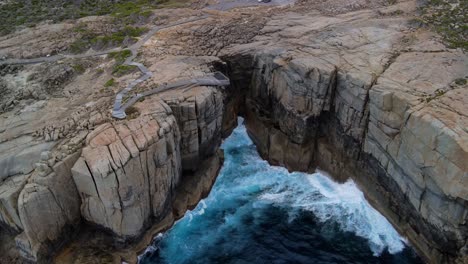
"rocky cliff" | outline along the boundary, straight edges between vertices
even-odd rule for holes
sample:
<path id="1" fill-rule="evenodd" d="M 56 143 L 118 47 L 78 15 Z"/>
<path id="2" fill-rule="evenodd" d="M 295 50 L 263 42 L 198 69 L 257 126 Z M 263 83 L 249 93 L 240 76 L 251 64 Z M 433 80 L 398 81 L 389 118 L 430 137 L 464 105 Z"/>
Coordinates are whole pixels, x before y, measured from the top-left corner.
<path id="1" fill-rule="evenodd" d="M 237 88 L 246 91 L 246 119 L 248 131 L 262 156 L 274 164 L 285 166 L 291 170 L 312 171 L 317 167 L 328 171 L 340 180 L 351 177 L 357 181 L 368 197 L 431 263 L 467 261 L 468 167 L 467 95 L 466 75 L 468 68 L 467 57 L 461 50 L 448 50 L 429 36 L 415 31 L 407 20 L 398 18 L 372 19 L 373 12 L 359 12 L 336 17 L 313 17 L 296 15 L 268 22 L 263 30 L 265 34 L 256 38 L 254 43 L 233 48 L 224 53 L 227 60 L 245 60 L 246 54 L 250 54 L 250 80 Z M 364 23 L 361 17 L 369 17 Z"/>
<path id="2" fill-rule="evenodd" d="M 245 116 L 249 133 L 263 158 L 292 170 L 312 171 L 319 167 L 342 181 L 352 176 L 370 200 L 417 249 L 431 263 L 467 262 L 468 176 L 467 86 L 468 58 L 462 50 L 445 48 L 438 36 L 418 27 L 411 17 L 417 5 L 411 0 L 386 7 L 386 1 L 337 1 L 311 4 L 307 2 L 283 9 L 248 8 L 226 12 L 210 11 L 207 18 L 159 32 L 140 48 L 138 58 L 154 75 L 134 88 L 136 92 L 144 91 L 165 83 L 200 76 L 214 70 L 213 65 L 229 75 L 232 86 L 225 90 L 203 87 L 163 92 L 136 103 L 123 122 L 110 118 L 111 103 L 123 86 L 139 77 L 137 72 L 117 77 L 112 73 L 116 65 L 113 59 L 98 57 L 82 61 L 69 59 L 36 65 L 6 66 L 0 69 L 0 90 L 5 94 L 0 115 L 0 239 L 13 240 L 24 258 L 39 262 L 49 262 L 51 256 L 70 241 L 75 240 L 57 262 L 70 263 L 86 262 L 79 253 L 86 242 L 91 253 L 104 244 L 106 253 L 136 241 L 143 241 L 139 248 L 148 245 L 155 230 L 164 230 L 208 192 L 222 163 L 222 154 L 217 151 L 222 138 L 230 134 L 238 114 Z M 35 41 L 39 31 L 31 35 L 19 32 L 14 35 L 30 39 L 35 48 L 27 47 L 28 51 L 46 49 L 49 44 Z M 0 39 L 2 50 L 13 49 L 16 37 Z M 174 21 L 193 11 L 179 9 L 168 13 Z M 78 231 L 88 234 L 83 239 L 74 240 Z M 199 56 L 205 54 L 217 54 L 226 64 L 215 57 Z M 136 260 L 134 251 L 126 260 Z M 98 255 L 90 253 L 92 261 Z"/>
<path id="3" fill-rule="evenodd" d="M 215 87 L 196 87 L 186 91 L 174 90 L 137 102 L 130 110 L 128 119 L 121 121 L 112 120 L 107 109 L 109 105 L 103 101 L 95 102 L 72 113 L 65 113 L 65 121 L 55 112 L 49 112 L 52 102 L 32 111 L 18 112 L 15 118 L 4 118 L 1 125 L 7 129 L 2 132 L 0 146 L 2 150 L 1 158 L 0 213 L 1 233 L 6 232 L 15 237 L 16 245 L 22 257 L 31 261 L 43 263 L 51 261 L 50 257 L 59 249 L 75 238 L 78 231 L 93 227 L 105 233 L 115 241 L 111 243 L 121 247 L 141 239 L 152 226 L 161 222 L 171 225 L 164 219 L 181 217 L 186 209 L 194 206 L 209 190 L 222 164 L 222 154 L 218 150 L 222 137 L 233 125 L 224 125 L 226 93 Z M 197 60 L 190 59 L 191 75 L 204 75 L 210 64 L 216 62 L 216 57 Z M 34 132 L 34 125 L 56 118 L 60 121 Z M 184 58 L 179 58 L 177 66 L 184 65 Z"/>
<path id="4" fill-rule="evenodd" d="M 86 221 L 103 227 L 109 230 L 119 238 L 124 240 L 137 237 L 152 223 L 163 218 L 170 211 L 175 189 L 181 181 L 183 170 L 196 171 L 206 158 L 214 155 L 221 141 L 223 110 L 223 95 L 214 88 L 197 88 L 183 95 L 177 93 L 163 95 L 163 101 L 146 100 L 135 105 L 135 110 L 140 114 L 137 118 L 122 122 L 102 124 L 88 135 L 80 157 L 72 168 L 73 178 L 81 198 L 81 214 Z M 217 171 L 221 164 L 217 164 L 213 170 Z"/>

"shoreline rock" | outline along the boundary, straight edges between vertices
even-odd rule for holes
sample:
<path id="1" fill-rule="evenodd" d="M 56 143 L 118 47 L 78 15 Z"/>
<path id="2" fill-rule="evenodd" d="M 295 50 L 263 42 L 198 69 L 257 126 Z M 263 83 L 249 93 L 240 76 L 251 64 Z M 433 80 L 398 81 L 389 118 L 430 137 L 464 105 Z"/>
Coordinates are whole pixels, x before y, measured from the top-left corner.
<path id="1" fill-rule="evenodd" d="M 52 255 L 65 246 L 64 260 L 75 260 L 72 248 L 83 248 L 80 257 L 93 257 L 93 250 L 74 235 L 81 230 L 98 241 L 93 244 L 103 259 L 135 259 L 135 250 L 125 248 L 139 239 L 148 244 L 153 230 L 163 230 L 208 192 L 222 162 L 218 149 L 221 140 L 230 134 L 239 114 L 245 116 L 249 133 L 263 158 L 292 170 L 310 171 L 319 166 L 341 181 L 353 177 L 370 200 L 413 244 L 429 262 L 466 262 L 468 253 L 466 220 L 468 216 L 467 151 L 467 55 L 461 51 L 446 48 L 425 30 L 414 28 L 407 15 L 414 11 L 398 12 L 403 4 L 386 9 L 333 12 L 333 17 L 299 6 L 276 11 L 270 8 L 256 18 L 254 8 L 217 14 L 211 18 L 164 31 L 142 48 L 142 61 L 155 75 L 142 84 L 137 92 L 162 83 L 200 75 L 216 68 L 229 74 L 233 85 L 222 91 L 206 87 L 198 87 L 185 91 L 176 90 L 153 96 L 135 105 L 135 111 L 127 121 L 113 121 L 108 113 L 114 94 L 120 87 L 106 87 L 113 61 L 102 58 L 91 61 L 83 73 L 71 75 L 70 66 L 77 61 L 67 61 L 59 67 L 53 64 L 26 65 L 0 76 L 8 84 L 7 91 L 24 90 L 0 115 L 0 222 L 2 238 L 16 238 L 17 246 L 29 261 L 49 262 Z M 30 80 L 28 76 L 54 75 L 54 69 L 64 69 L 51 94 L 29 94 L 32 85 L 43 85 L 42 80 Z M 133 80 L 135 76 L 123 76 L 116 83 Z M 217 58 L 201 54 L 218 54 L 225 64 Z M 230 20 L 243 25 L 239 27 L 229 25 Z M 191 40 L 182 44 L 178 39 Z M 73 240 L 71 247 L 64 245 Z"/>
<path id="2" fill-rule="evenodd" d="M 262 157 L 273 164 L 284 166 L 290 170 L 313 171 L 317 166 L 342 181 L 351 177 L 359 183 L 364 192 L 413 244 L 429 263 L 450 263 L 456 261 L 461 263 L 467 259 L 466 245 L 468 231 L 465 224 L 468 214 L 467 199 L 468 182 L 467 173 L 468 148 L 467 117 L 461 113 L 468 111 L 463 101 L 468 94 L 466 85 L 455 86 L 453 81 L 464 77 L 468 68 L 466 55 L 456 50 L 433 53 L 412 52 L 397 54 L 391 47 L 397 45 L 402 36 L 399 29 L 391 28 L 393 22 L 362 26 L 352 24 L 338 25 L 336 29 L 320 21 L 329 32 L 336 31 L 360 30 L 362 35 L 349 42 L 342 49 L 342 55 L 330 55 L 331 47 L 319 43 L 307 52 L 290 48 L 310 41 L 310 36 L 299 27 L 294 44 L 285 39 L 280 30 L 271 36 L 262 36 L 262 44 L 238 47 L 228 52 L 227 57 L 235 58 L 236 53 L 251 53 L 251 80 L 241 88 L 247 91 L 245 110 L 247 128 Z M 365 45 L 368 53 L 360 52 L 362 40 L 375 38 L 375 33 L 383 30 L 388 37 Z M 339 41 L 348 34 L 317 34 L 317 42 L 328 37 L 327 42 Z M 425 63 L 414 65 L 414 59 Z M 373 54 L 380 54 L 378 62 Z M 312 20 L 303 16 L 303 21 Z"/>

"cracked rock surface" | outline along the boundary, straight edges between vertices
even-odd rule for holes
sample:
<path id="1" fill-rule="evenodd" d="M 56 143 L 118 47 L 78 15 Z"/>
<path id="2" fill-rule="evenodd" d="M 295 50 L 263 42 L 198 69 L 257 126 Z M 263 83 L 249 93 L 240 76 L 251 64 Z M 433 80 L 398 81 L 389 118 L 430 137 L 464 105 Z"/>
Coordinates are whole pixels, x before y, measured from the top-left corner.
<path id="1" fill-rule="evenodd" d="M 139 250 L 149 244 L 153 233 L 168 227 L 208 192 L 222 164 L 222 155 L 218 149 L 221 140 L 230 133 L 238 114 L 245 116 L 248 130 L 261 155 L 272 163 L 294 170 L 311 171 L 318 167 L 329 172 L 339 180 L 354 179 L 369 199 L 416 248 L 431 263 L 467 263 L 468 176 L 468 57 L 463 51 L 445 47 L 436 34 L 414 26 L 411 20 L 417 6 L 416 1 L 400 1 L 388 6 L 386 1 L 334 1 L 299 1 L 295 6 L 275 8 L 270 6 L 248 7 L 224 11 L 209 11 L 209 18 L 162 30 L 153 36 L 142 46 L 136 59 L 153 73 L 152 77 L 138 85 L 132 92 L 140 93 L 166 83 L 201 76 L 220 69 L 229 75 L 232 85 L 224 89 L 205 87 L 174 90 L 151 96 L 135 104 L 127 119 L 120 121 L 110 118 L 110 111 L 117 92 L 141 75 L 137 72 L 118 77 L 112 74 L 114 60 L 101 56 L 85 59 L 67 59 L 35 65 L 3 65 L 0 71 L 0 155 L 0 249 L 8 252 L 0 255 L 0 262 L 21 262 L 18 253 L 29 261 L 49 263 L 53 255 L 60 251 L 57 263 L 75 263 L 97 259 L 104 261 L 136 261 L 136 250 L 117 251 L 111 245 L 140 241 Z M 62 39 L 58 33 L 70 29 L 72 24 L 61 24 L 48 29 L 42 24 L 36 32 L 17 33 L 0 38 L 0 53 L 19 58 L 49 53 L 48 31 L 52 40 Z M 170 9 L 156 11 L 168 17 L 158 22 L 178 21 L 181 16 L 201 16 L 203 10 Z M 49 48 L 58 51 L 66 46 L 60 40 Z M 30 48 L 11 45 L 27 38 Z M 74 238 L 82 230 L 85 235 Z M 88 21 L 100 22 L 99 17 Z M 32 40 L 42 34 L 36 43 Z"/>
<path id="2" fill-rule="evenodd" d="M 290 14 L 268 21 L 262 30 L 265 34 L 255 37 L 253 43 L 231 47 L 222 55 L 235 60 L 237 54 L 250 54 L 252 66 L 251 82 L 240 89 L 247 89 L 246 104 L 248 130 L 264 158 L 275 164 L 283 165 L 292 170 L 313 170 L 318 166 L 343 179 L 352 176 L 366 189 L 371 199 L 382 205 L 386 214 L 431 262 L 466 261 L 468 181 L 468 156 L 467 105 L 468 87 L 466 81 L 468 69 L 468 57 L 460 50 L 448 50 L 434 40 L 433 36 L 411 27 L 406 18 L 395 17 L 381 18 L 373 11 L 361 11 L 332 17 Z"/>

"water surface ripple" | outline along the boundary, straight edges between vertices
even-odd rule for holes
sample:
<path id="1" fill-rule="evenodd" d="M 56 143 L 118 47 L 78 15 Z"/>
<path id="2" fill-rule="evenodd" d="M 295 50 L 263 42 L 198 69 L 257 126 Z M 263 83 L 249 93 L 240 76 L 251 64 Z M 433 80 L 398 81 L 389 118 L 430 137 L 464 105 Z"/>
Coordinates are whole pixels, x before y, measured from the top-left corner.
<path id="1" fill-rule="evenodd" d="M 221 147 L 225 150 L 225 160 L 224 165 L 209 196 L 200 202 L 193 211 L 189 211 L 167 232 L 156 237 L 152 244 L 140 258 L 141 264 L 158 263 L 176 264 L 189 263 L 384 263 L 421 263 L 421 261 L 385 218 L 366 201 L 363 194 L 351 179 L 343 184 L 337 183 L 321 173 L 308 174 L 296 172 L 290 173 L 284 168 L 272 166 L 260 158 L 243 125 L 239 125 Z"/>

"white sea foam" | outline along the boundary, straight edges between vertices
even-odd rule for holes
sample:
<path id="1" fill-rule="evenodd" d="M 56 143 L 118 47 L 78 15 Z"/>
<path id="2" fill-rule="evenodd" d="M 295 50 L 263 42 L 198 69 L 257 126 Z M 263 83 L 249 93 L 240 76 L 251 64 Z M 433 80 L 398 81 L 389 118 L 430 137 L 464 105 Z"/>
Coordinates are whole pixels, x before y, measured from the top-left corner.
<path id="1" fill-rule="evenodd" d="M 366 239 L 373 254 L 377 256 L 386 250 L 393 254 L 402 251 L 405 246 L 405 242 L 386 219 L 367 202 L 363 194 L 358 188 L 354 182 L 350 180 L 342 184 L 335 182 L 321 172 L 310 174 L 294 172 L 290 173 L 285 168 L 272 166 L 258 156 L 244 126 L 239 126 L 233 132 L 230 138 L 222 143 L 226 153 L 226 159 L 222 170 L 209 196 L 200 202 L 194 210 L 186 213 L 185 217 L 177 221 L 176 225 L 162 239 L 168 241 L 160 255 L 174 263 L 182 263 L 195 257 L 197 253 L 213 244 L 218 245 L 219 241 L 226 237 L 227 233 L 231 234 L 230 239 L 238 239 L 242 242 L 244 237 L 237 237 L 250 230 L 242 221 L 249 215 L 254 219 L 262 219 L 261 213 L 272 204 L 285 209 L 288 215 L 288 222 L 292 223 L 303 211 L 312 212 L 319 222 L 333 222 L 342 230 Z M 231 243 L 229 251 L 236 252 L 237 244 Z M 158 249 L 148 247 L 147 251 L 154 251 Z M 180 255 L 182 249 L 184 253 Z"/>
<path id="2" fill-rule="evenodd" d="M 290 178 L 281 182 L 283 188 L 278 191 L 278 188 L 270 188 L 258 198 L 282 206 L 290 208 L 290 221 L 294 219 L 297 213 L 294 209 L 311 211 L 321 222 L 330 221 L 336 221 L 343 231 L 353 232 L 358 236 L 365 238 L 369 241 L 369 245 L 374 255 L 378 256 L 386 249 L 393 254 L 402 251 L 405 246 L 405 242 L 385 218 L 367 202 L 363 194 L 351 179 L 342 184 L 335 182 L 328 177 L 318 172 L 319 173 L 309 174 L 293 173 L 296 175 L 283 175 Z M 304 177 L 308 184 L 304 184 L 300 179 Z"/>

